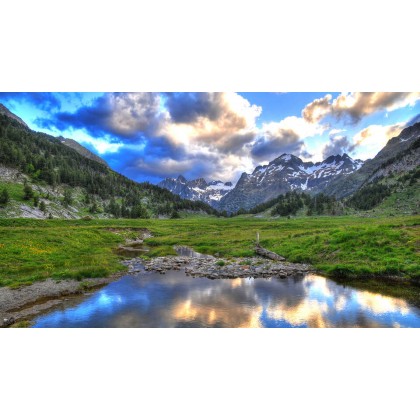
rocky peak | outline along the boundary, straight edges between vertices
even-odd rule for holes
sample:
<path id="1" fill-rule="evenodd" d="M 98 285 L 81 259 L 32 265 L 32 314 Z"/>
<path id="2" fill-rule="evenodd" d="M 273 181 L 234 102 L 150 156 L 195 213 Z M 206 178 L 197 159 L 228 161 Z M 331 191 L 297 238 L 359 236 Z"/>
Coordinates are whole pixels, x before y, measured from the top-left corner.
<path id="1" fill-rule="evenodd" d="M 357 170 L 360 166 L 362 162 L 357 162 L 350 158 L 347 154 L 330 156 L 322 162 L 315 163 L 302 161 L 299 157 L 289 154 L 283 154 L 267 164 L 257 166 L 251 174 L 243 173 L 236 186 L 220 200 L 220 208 L 229 211 L 235 211 L 242 207 L 247 209 L 292 190 L 310 191 L 316 193 L 322 191 L 328 183 L 337 176 L 349 174 Z"/>
<path id="2" fill-rule="evenodd" d="M 184 176 L 180 175 L 176 178 L 176 181 L 182 183 L 182 184 L 186 184 L 187 182 L 186 178 Z"/>
<path id="3" fill-rule="evenodd" d="M 271 162 L 270 161 L 268 166 L 273 165 L 279 166 L 280 165 L 285 165 L 290 166 L 294 164 L 300 164 L 304 162 L 298 157 L 290 154 L 288 154 L 284 153 L 272 161 Z"/>
<path id="4" fill-rule="evenodd" d="M 183 198 L 198 201 L 202 201 L 211 205 L 216 208 L 218 207 L 218 203 L 222 197 L 228 193 L 234 187 L 230 181 L 225 183 L 219 180 L 207 182 L 204 178 L 200 178 L 188 181 L 184 176 L 180 175 L 176 179 L 172 178 L 167 178 L 158 184 L 160 187 L 165 188 Z"/>
<path id="5" fill-rule="evenodd" d="M 188 182 L 188 184 L 189 186 L 194 188 L 205 189 L 208 185 L 204 178 L 199 178 Z"/>

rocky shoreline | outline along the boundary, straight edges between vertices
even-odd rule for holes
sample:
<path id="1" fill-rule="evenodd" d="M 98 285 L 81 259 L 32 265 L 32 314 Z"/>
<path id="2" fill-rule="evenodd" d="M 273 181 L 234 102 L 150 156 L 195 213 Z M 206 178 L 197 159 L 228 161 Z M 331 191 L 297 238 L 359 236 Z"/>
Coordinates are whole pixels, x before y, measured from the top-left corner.
<path id="1" fill-rule="evenodd" d="M 163 274 L 167 271 L 184 269 L 186 274 L 195 277 L 204 277 L 212 279 L 247 277 L 261 278 L 274 277 L 285 278 L 289 276 L 300 275 L 313 271 L 312 266 L 305 264 L 297 264 L 286 262 L 271 261 L 260 257 L 238 258 L 218 258 L 211 256 L 170 256 L 166 257 L 158 257 L 150 260 L 146 260 L 139 258 L 134 258 L 123 262 L 128 268 L 128 273 L 135 273 L 143 270 L 150 271 L 155 271 Z"/>
<path id="2" fill-rule="evenodd" d="M 7 287 L 0 288 L 0 327 L 8 327 L 20 321 L 29 319 L 56 306 L 60 305 L 67 297 L 83 294 L 114 281 L 125 274 L 133 274 L 148 271 L 153 271 L 163 274 L 170 270 L 184 270 L 187 275 L 194 277 L 204 277 L 212 279 L 247 277 L 261 278 L 272 277 L 285 278 L 289 276 L 301 275 L 313 271 L 312 266 L 305 264 L 295 264 L 284 261 L 276 261 L 260 257 L 238 258 L 218 258 L 208 255 L 200 254 L 187 247 L 175 247 L 179 256 L 170 256 L 147 259 L 140 257 L 123 260 L 122 264 L 128 268 L 127 272 L 115 274 L 106 278 L 86 279 L 82 281 L 72 280 L 64 280 L 58 281 L 50 279 L 14 289 Z"/>

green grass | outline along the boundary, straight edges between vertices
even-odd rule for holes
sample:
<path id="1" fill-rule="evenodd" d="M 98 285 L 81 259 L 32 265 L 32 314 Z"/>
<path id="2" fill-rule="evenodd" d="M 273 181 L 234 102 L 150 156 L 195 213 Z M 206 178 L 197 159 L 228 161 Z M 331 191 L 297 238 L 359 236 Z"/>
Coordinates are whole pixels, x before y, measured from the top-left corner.
<path id="1" fill-rule="evenodd" d="M 419 246 L 420 242 L 420 216 L 413 216 L 366 218 L 358 217 L 321 217 L 282 219 L 263 219 L 245 216 L 228 219 L 220 218 L 194 218 L 171 220 L 60 220 L 0 219 L 0 285 L 19 285 L 51 277 L 56 279 L 73 278 L 101 277 L 124 269 L 113 249 L 127 237 L 136 236 L 135 228 L 149 228 L 155 236 L 145 241 L 150 248 L 149 257 L 174 254 L 173 245 L 185 245 L 193 247 L 196 251 L 226 257 L 250 257 L 254 255 L 253 248 L 256 232 L 260 232 L 261 245 L 286 257 L 289 261 L 311 263 L 321 272 L 335 277 L 348 278 L 392 275 L 410 278 L 420 278 Z"/>
<path id="2" fill-rule="evenodd" d="M 32 324 L 31 322 L 26 320 L 22 320 L 12 325 L 12 328 L 29 328 Z"/>
<path id="3" fill-rule="evenodd" d="M 0 181 L 0 191 L 1 191 L 5 188 L 8 190 L 9 196 L 11 200 L 15 200 L 19 202 L 23 202 L 23 194 L 24 196 L 23 189 L 23 184 L 19 183 L 15 183 L 9 182 Z"/>

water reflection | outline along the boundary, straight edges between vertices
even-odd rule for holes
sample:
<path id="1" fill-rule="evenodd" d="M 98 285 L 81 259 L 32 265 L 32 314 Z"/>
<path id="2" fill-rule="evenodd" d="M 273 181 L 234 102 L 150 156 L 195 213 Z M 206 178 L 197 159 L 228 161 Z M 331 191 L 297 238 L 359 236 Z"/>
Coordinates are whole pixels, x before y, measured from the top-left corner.
<path id="1" fill-rule="evenodd" d="M 173 271 L 164 275 L 153 273 L 141 273 L 135 276 L 126 276 L 87 297 L 65 304 L 59 309 L 38 318 L 35 323 L 35 327 L 397 327 L 420 327 L 420 310 L 403 300 L 339 285 L 332 281 L 316 275 L 309 275 L 302 278 L 272 279 L 243 278 L 220 280 L 187 277 L 182 271 Z"/>

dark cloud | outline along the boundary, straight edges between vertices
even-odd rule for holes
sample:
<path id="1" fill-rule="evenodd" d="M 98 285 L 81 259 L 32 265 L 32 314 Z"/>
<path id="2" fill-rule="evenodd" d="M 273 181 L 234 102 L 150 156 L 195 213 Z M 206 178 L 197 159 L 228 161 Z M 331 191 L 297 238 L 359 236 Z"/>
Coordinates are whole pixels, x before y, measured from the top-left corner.
<path id="1" fill-rule="evenodd" d="M 249 132 L 244 134 L 235 134 L 225 139 L 225 141 L 217 144 L 217 150 L 224 153 L 242 154 L 245 145 L 249 144 L 255 140 L 256 134 L 255 132 Z"/>
<path id="2" fill-rule="evenodd" d="M 80 107 L 75 113 L 61 112 L 55 114 L 49 119 L 38 118 L 35 122 L 41 127 L 49 129 L 55 128 L 59 130 L 64 130 L 69 128 L 84 129 L 93 136 L 97 137 L 107 134 L 128 139 L 138 139 L 142 133 L 150 133 L 154 131 L 158 125 L 161 117 L 159 110 L 159 95 L 152 93 L 107 93 L 95 100 L 92 105 Z"/>
<path id="3" fill-rule="evenodd" d="M 267 135 L 258 139 L 254 144 L 251 150 L 252 157 L 258 160 L 270 160 L 284 153 L 290 153 L 300 156 L 304 147 L 304 143 L 293 130 L 279 129 L 275 135 Z"/>
<path id="4" fill-rule="evenodd" d="M 176 123 L 190 123 L 194 122 L 201 117 L 203 117 L 213 121 L 219 118 L 223 112 L 223 93 L 211 93 L 203 92 L 201 93 L 165 93 L 165 104 L 170 114 L 172 121 Z"/>
<path id="5" fill-rule="evenodd" d="M 130 145 L 123 146 L 118 152 L 119 156 L 113 168 L 122 172 L 127 176 L 138 181 L 148 180 L 152 182 L 158 182 L 167 177 L 176 177 L 181 174 L 190 179 L 194 179 L 200 177 L 205 177 L 212 180 L 214 173 L 221 169 L 219 157 L 215 154 L 211 155 L 202 153 L 191 154 L 185 146 L 176 146 L 169 142 L 164 138 L 148 140 L 144 149 L 140 151 L 130 148 Z"/>
<path id="6" fill-rule="evenodd" d="M 345 153 L 350 152 L 354 149 L 354 145 L 349 142 L 347 136 L 341 135 L 330 135 L 329 139 L 329 143 L 326 144 L 323 149 L 323 160 L 333 155 L 342 155 Z"/>
<path id="7" fill-rule="evenodd" d="M 54 93 L 45 92 L 0 92 L 0 102 L 7 102 L 11 101 L 22 102 L 26 102 L 30 103 L 34 105 L 38 108 L 42 110 L 49 111 L 55 111 L 61 109 L 61 102 Z"/>

